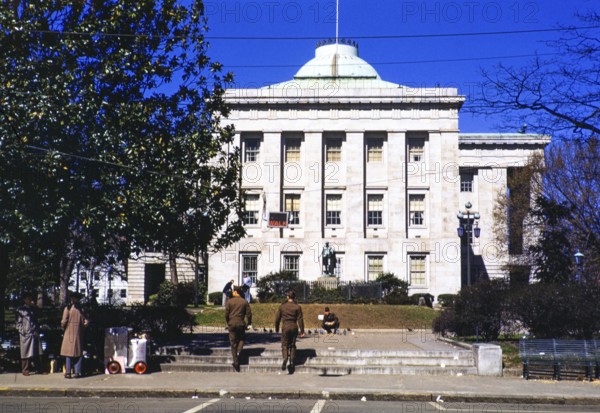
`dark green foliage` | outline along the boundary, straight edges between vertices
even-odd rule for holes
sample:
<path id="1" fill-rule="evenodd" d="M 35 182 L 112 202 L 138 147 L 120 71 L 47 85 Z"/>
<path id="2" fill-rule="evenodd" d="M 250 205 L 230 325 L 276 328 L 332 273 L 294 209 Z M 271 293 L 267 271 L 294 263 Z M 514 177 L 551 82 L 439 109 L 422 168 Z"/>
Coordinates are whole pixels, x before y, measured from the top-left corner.
<path id="1" fill-rule="evenodd" d="M 575 283 L 571 283 L 567 285 L 559 284 L 537 283 L 515 292 L 511 301 L 511 310 L 515 319 L 520 320 L 532 336 L 539 338 L 584 338 L 589 339 L 596 335 L 600 334 L 600 306 L 596 303 L 600 302 L 600 287 Z"/>
<path id="2" fill-rule="evenodd" d="M 447 307 L 451 307 L 453 306 L 456 299 L 457 294 L 440 294 L 438 297 L 438 302 L 443 308 Z"/>
<path id="3" fill-rule="evenodd" d="M 442 333 L 447 330 L 453 331 L 460 336 L 478 336 L 487 341 L 498 339 L 507 312 L 508 296 L 509 287 L 501 280 L 493 280 L 475 284 L 469 287 L 463 288 L 457 296 L 453 307 L 449 307 L 444 310 L 439 321 L 434 322 L 434 329 L 438 332 Z"/>
<path id="4" fill-rule="evenodd" d="M 311 303 L 321 303 L 326 304 L 339 303 L 343 303 L 347 301 L 347 297 L 345 293 L 345 288 L 341 286 L 334 288 L 328 288 L 321 286 L 317 284 L 313 286 L 310 290 L 309 301 Z"/>
<path id="5" fill-rule="evenodd" d="M 157 306 L 168 306 L 185 307 L 194 303 L 194 297 L 195 293 L 194 288 L 194 282 L 181 282 L 176 285 L 167 280 L 160 284 L 158 293 L 151 297 L 151 304 Z M 199 283 L 198 288 L 198 304 L 206 304 L 206 288 L 204 284 Z"/>
<path id="6" fill-rule="evenodd" d="M 177 307 L 153 306 L 136 305 L 129 308 L 123 307 L 99 306 L 90 313 L 91 322 L 90 327 L 96 329 L 102 334 L 105 328 L 122 326 L 132 328 L 134 333 L 149 333 L 152 339 L 170 339 L 175 338 L 194 325 L 194 317 L 185 308 Z"/>
<path id="7" fill-rule="evenodd" d="M 299 282 L 295 274 L 287 271 L 282 271 L 274 273 L 270 273 L 264 277 L 260 277 L 257 282 L 257 297 L 260 302 L 281 302 L 285 300 L 285 294 L 287 290 L 291 289 L 295 291 L 297 295 L 304 292 L 302 286 L 298 286 Z"/>
<path id="8" fill-rule="evenodd" d="M 208 300 L 209 304 L 218 305 L 218 306 L 222 305 L 222 300 L 223 294 L 220 290 L 219 292 L 213 292 L 208 295 Z"/>
<path id="9" fill-rule="evenodd" d="M 380 274 L 375 281 L 381 283 L 381 294 L 383 303 L 393 305 L 403 305 L 412 304 L 412 300 L 409 298 L 408 293 L 409 284 L 405 281 L 398 279 L 394 273 L 388 272 Z"/>
<path id="10" fill-rule="evenodd" d="M 531 213 L 534 218 L 543 223 L 542 229 L 537 243 L 530 247 L 530 254 L 533 260 L 534 277 L 542 283 L 566 283 L 573 279 L 573 267 L 572 248 L 570 240 L 572 229 L 567 223 L 572 214 L 566 206 L 558 204 L 554 201 L 543 196 L 539 196 L 536 201 Z"/>
<path id="11" fill-rule="evenodd" d="M 395 274 L 390 272 L 380 274 L 375 281 L 381 283 L 382 295 L 383 297 L 394 292 L 403 295 L 408 295 L 408 290 L 409 284 L 405 281 L 398 279 Z"/>

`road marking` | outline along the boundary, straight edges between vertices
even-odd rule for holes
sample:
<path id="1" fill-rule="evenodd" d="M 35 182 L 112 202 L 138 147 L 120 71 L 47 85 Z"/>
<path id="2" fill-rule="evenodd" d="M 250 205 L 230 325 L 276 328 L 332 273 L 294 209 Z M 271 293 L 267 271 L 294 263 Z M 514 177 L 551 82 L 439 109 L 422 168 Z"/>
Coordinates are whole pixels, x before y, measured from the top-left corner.
<path id="1" fill-rule="evenodd" d="M 217 403 L 220 399 L 216 398 L 214 399 L 212 399 L 197 406 L 182 413 L 195 413 L 200 411 L 213 404 Z"/>
<path id="2" fill-rule="evenodd" d="M 311 410 L 310 409 L 310 413 L 320 413 L 323 409 L 326 403 L 326 400 L 318 400 Z"/>
<path id="3" fill-rule="evenodd" d="M 440 411 L 446 411 L 447 409 L 443 407 L 438 403 L 434 402 L 429 402 L 429 404 L 433 406 L 436 409 Z"/>

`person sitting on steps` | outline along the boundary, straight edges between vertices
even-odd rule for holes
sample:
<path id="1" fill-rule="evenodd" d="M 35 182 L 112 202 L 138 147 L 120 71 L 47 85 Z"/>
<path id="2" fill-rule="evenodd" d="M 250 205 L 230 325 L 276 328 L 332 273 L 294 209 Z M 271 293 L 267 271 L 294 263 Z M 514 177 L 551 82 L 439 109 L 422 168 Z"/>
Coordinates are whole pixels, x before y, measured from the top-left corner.
<path id="1" fill-rule="evenodd" d="M 327 332 L 327 334 L 337 333 L 340 323 L 338 318 L 334 313 L 330 312 L 329 307 L 325 307 L 324 311 L 324 315 L 322 324 L 322 328 Z"/>

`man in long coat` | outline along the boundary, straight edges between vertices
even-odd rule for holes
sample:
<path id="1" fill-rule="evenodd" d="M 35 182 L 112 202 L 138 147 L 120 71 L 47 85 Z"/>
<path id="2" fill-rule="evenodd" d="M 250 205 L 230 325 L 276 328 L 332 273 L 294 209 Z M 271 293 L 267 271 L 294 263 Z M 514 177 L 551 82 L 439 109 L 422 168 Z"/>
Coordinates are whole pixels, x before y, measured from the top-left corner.
<path id="1" fill-rule="evenodd" d="M 236 286 L 233 290 L 233 297 L 226 302 L 225 307 L 225 319 L 228 327 L 231 350 L 233 361 L 232 365 L 235 370 L 239 372 L 240 368 L 239 361 L 239 355 L 243 349 L 245 338 L 246 327 L 252 324 L 252 314 L 250 305 L 243 297 L 244 294 L 240 286 Z M 247 318 L 247 324 L 244 322 Z"/>
<path id="2" fill-rule="evenodd" d="M 84 342 L 84 332 L 89 322 L 80 305 L 81 294 L 76 292 L 71 294 L 70 300 L 71 304 L 64 309 L 61 322 L 61 326 L 64 332 L 60 355 L 66 357 L 66 369 L 65 378 L 76 378 L 82 375 L 82 358 Z M 71 373 L 72 367 L 74 370 L 73 374 Z"/>
<path id="3" fill-rule="evenodd" d="M 277 311 L 275 319 L 275 333 L 279 332 L 280 325 L 282 322 L 282 353 L 283 359 L 282 370 L 285 370 L 289 358 L 289 372 L 293 373 L 295 368 L 296 356 L 296 341 L 298 334 L 300 328 L 300 336 L 304 337 L 305 334 L 302 308 L 295 302 L 296 296 L 294 291 L 287 291 L 287 299 L 285 303 L 281 304 Z"/>
<path id="4" fill-rule="evenodd" d="M 17 329 L 19 333 L 20 343 L 20 349 L 22 365 L 22 375 L 29 376 L 32 365 L 32 361 L 39 373 L 41 373 L 41 345 L 39 327 L 36 308 L 34 303 L 32 294 L 25 294 L 23 297 L 24 304 L 17 309 Z"/>

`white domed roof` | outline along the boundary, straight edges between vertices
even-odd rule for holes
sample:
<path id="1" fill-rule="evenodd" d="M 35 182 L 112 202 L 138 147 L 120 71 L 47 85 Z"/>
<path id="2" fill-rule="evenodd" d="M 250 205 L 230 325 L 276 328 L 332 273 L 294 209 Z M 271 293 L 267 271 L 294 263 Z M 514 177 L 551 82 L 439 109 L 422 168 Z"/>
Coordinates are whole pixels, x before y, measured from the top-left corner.
<path id="1" fill-rule="evenodd" d="M 305 64 L 295 75 L 293 79 L 334 78 L 351 78 L 374 79 L 381 79 L 372 66 L 358 56 L 358 49 L 356 45 L 334 43 L 319 46 L 316 50 L 315 57 Z"/>

